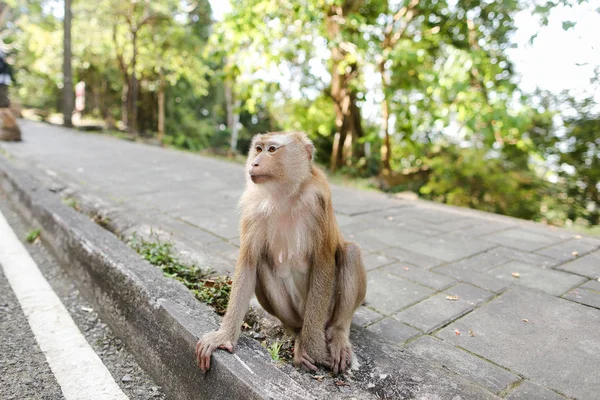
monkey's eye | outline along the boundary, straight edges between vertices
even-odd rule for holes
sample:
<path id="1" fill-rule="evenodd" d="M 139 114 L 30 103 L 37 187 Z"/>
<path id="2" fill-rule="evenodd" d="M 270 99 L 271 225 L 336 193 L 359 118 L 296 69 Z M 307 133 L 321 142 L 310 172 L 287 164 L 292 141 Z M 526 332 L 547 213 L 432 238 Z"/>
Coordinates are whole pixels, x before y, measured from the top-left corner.
<path id="1" fill-rule="evenodd" d="M 268 150 L 269 153 L 273 153 L 278 149 L 274 146 L 270 146 Z"/>
<path id="2" fill-rule="evenodd" d="M 255 150 L 257 153 L 261 153 L 262 152 L 262 148 L 259 146 L 257 146 L 256 145 Z"/>

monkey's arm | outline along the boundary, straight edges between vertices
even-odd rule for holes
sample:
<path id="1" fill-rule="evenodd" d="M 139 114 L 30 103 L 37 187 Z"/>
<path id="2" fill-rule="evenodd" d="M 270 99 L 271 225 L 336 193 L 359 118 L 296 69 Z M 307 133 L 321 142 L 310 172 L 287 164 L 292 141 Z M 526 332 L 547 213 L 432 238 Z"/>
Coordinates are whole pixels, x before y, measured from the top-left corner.
<path id="1" fill-rule="evenodd" d="M 249 257 L 242 254 L 249 254 L 242 249 L 239 259 L 236 265 L 231 294 L 225 316 L 218 331 L 207 333 L 198 342 L 196 348 L 196 355 L 199 367 L 205 372 L 210 368 L 210 360 L 212 352 L 217 348 L 226 349 L 232 353 L 239 337 L 243 320 L 249 305 L 250 300 L 255 289 L 256 281 L 256 266 L 250 262 Z"/>
<path id="2" fill-rule="evenodd" d="M 315 255 L 311 268 L 309 290 L 305 308 L 303 325 L 300 333 L 296 340 L 294 351 L 294 363 L 298 366 L 303 365 L 312 371 L 317 370 L 316 364 L 329 366 L 330 359 L 325 336 L 325 328 L 329 315 L 330 307 L 334 289 L 335 277 L 335 256 L 324 253 Z"/>

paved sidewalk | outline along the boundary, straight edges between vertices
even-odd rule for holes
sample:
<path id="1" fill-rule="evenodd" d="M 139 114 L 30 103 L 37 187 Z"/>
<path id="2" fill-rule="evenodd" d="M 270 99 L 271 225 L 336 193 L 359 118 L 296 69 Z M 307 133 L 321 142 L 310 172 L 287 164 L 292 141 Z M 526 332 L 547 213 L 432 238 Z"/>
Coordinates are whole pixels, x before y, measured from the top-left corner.
<path id="1" fill-rule="evenodd" d="M 503 397 L 514 399 L 600 399 L 600 238 L 579 237 L 573 233 L 515 219 L 421 201 L 399 200 L 382 194 L 332 186 L 334 205 L 341 228 L 347 238 L 361 244 L 369 273 L 367 302 L 356 315 L 355 323 L 423 356 L 436 361 Z M 132 143 L 105 136 L 81 133 L 34 122 L 20 121 L 25 141 L 21 143 L 0 143 L 0 147 L 21 164 L 36 166 L 47 173 L 78 185 L 88 192 L 119 205 L 121 215 L 127 214 L 162 232 L 168 232 L 206 256 L 200 260 L 221 272 L 231 271 L 237 256 L 238 239 L 236 203 L 244 188 L 243 166 L 196 155 Z"/>

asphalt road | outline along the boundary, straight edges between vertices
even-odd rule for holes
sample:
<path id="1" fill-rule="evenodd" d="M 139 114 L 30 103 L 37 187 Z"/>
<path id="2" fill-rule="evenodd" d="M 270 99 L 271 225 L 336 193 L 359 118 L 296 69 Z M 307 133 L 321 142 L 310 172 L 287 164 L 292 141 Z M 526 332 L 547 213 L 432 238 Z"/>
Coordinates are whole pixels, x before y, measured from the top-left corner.
<path id="1" fill-rule="evenodd" d="M 136 362 L 124 345 L 101 320 L 91 305 L 78 291 L 75 285 L 40 242 L 33 244 L 24 243 L 27 250 L 89 344 L 99 357 L 123 392 L 130 399 L 164 399 L 165 395 L 161 390 Z M 45 354 L 41 351 L 21 306 L 2 268 L 0 268 L 0 399 L 5 400 L 40 399 L 70 399 L 65 396 L 47 361 Z M 23 239 L 33 227 L 27 225 L 4 199 L 0 198 L 0 210 L 18 237 Z"/>

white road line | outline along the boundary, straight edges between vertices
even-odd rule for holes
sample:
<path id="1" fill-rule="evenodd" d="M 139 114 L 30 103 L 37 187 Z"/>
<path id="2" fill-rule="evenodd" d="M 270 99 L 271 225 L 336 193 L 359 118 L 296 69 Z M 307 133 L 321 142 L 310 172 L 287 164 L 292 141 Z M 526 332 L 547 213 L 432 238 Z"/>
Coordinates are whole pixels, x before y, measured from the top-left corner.
<path id="1" fill-rule="evenodd" d="M 43 276 L 35 262 L 12 230 L 1 211 L 0 212 L 0 263 L 9 282 L 21 306 L 38 343 L 67 400 L 127 400 L 128 398 L 122 391 L 98 356 L 90 346 L 75 324 L 68 312 Z"/>

